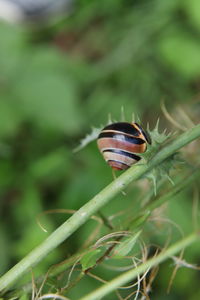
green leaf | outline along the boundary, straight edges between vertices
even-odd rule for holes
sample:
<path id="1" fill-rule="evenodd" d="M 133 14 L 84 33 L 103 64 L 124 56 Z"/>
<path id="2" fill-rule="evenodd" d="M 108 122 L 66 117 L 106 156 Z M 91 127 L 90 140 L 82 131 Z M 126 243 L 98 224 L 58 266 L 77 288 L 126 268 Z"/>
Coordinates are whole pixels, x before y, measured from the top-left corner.
<path id="1" fill-rule="evenodd" d="M 144 224 L 150 215 L 150 213 L 152 212 L 148 211 L 144 213 L 143 214 L 136 217 L 130 222 L 132 223 L 129 223 L 129 230 L 133 231 L 134 230 L 137 228 L 143 226 L 141 225 L 145 225 Z"/>
<path id="2" fill-rule="evenodd" d="M 80 262 L 81 262 L 82 267 L 83 271 L 87 270 L 87 269 L 92 267 L 95 266 L 97 261 L 103 253 L 103 250 L 98 248 L 99 249 L 94 249 L 89 252 L 83 256 Z"/>
<path id="3" fill-rule="evenodd" d="M 142 231 L 143 230 L 140 230 L 132 236 L 127 238 L 118 245 L 115 247 L 114 252 L 114 257 L 112 258 L 119 258 L 123 257 L 127 255 L 131 252 L 137 241 Z"/>
<path id="4" fill-rule="evenodd" d="M 29 299 L 29 295 L 28 295 L 25 293 L 23 293 L 19 299 L 20 300 L 28 300 Z"/>

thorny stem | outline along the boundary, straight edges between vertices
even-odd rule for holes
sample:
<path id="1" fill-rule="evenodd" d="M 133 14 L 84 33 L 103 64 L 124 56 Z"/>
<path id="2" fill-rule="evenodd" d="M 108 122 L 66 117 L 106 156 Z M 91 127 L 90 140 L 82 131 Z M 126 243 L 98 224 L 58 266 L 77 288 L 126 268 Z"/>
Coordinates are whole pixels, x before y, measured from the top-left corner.
<path id="1" fill-rule="evenodd" d="M 5 274 L 0 279 L 0 291 L 2 291 L 10 286 L 26 272 L 31 270 L 31 268 L 48 255 L 48 254 L 65 240 L 90 218 L 90 216 L 97 212 L 102 207 L 108 203 L 111 199 L 125 188 L 131 182 L 137 180 L 142 176 L 164 161 L 166 159 L 181 148 L 192 141 L 200 137 L 200 123 L 186 132 L 180 135 L 168 145 L 167 145 L 161 150 L 146 164 L 134 165 L 115 180 L 89 201 L 83 206 L 72 216 L 59 227 L 47 238 L 38 246 L 34 249 L 25 257 Z"/>
<path id="2" fill-rule="evenodd" d="M 198 178 L 200 177 L 200 166 L 197 166 L 193 171 L 192 173 L 187 174 L 187 177 L 181 178 L 181 180 L 176 183 L 172 188 L 163 195 L 158 197 L 158 198 L 148 203 L 144 207 L 144 211 L 151 211 L 160 206 L 170 199 L 172 199 L 174 195 L 175 195 L 182 190 L 191 184 Z"/>
<path id="3" fill-rule="evenodd" d="M 175 186 L 171 187 L 170 190 L 165 192 L 165 194 L 158 197 L 153 201 L 146 204 L 140 214 L 140 216 L 144 216 L 146 211 L 147 212 L 151 212 L 156 208 L 173 198 L 173 196 L 185 188 L 186 188 L 196 180 L 200 175 L 200 166 L 196 166 L 194 170 L 190 171 L 187 175 L 182 178 L 177 182 L 176 182 Z M 64 262 L 62 264 L 56 265 L 55 265 L 49 273 L 48 276 L 52 277 L 64 271 L 70 267 L 81 257 L 86 253 L 88 252 L 88 249 L 85 249 L 85 250 L 72 256 Z M 116 245 L 117 244 L 113 244 L 97 261 L 96 264 L 97 265 L 111 252 Z M 28 292 L 32 289 L 32 285 L 29 283 L 25 285 L 24 284 L 23 289 L 24 291 Z M 85 274 L 90 271 L 90 267 L 89 269 L 85 271 L 79 279 L 79 281 L 82 277 L 84 273 Z M 37 278 L 37 282 L 41 282 L 42 281 L 44 277 Z M 121 236 L 117 238 L 117 242 L 118 241 L 123 237 Z M 99 212 L 101 217 L 105 218 L 100 212 Z M 68 288 L 68 289 L 71 288 L 71 284 Z M 136 227 L 138 226 L 136 223 Z M 105 221 L 107 222 L 106 218 Z"/>

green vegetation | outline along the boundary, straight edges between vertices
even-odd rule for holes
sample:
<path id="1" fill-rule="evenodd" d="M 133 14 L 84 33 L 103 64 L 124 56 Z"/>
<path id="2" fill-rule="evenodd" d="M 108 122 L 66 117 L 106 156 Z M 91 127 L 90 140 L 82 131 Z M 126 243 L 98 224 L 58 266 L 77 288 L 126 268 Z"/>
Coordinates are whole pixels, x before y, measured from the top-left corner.
<path id="1" fill-rule="evenodd" d="M 136 295 L 158 299 L 199 299 L 199 271 L 197 265 L 199 261 L 200 245 L 198 240 L 199 220 L 198 200 L 199 196 L 199 143 L 200 129 L 199 125 L 200 107 L 199 96 L 200 54 L 200 18 L 199 1 L 159 0 L 140 1 L 104 0 L 78 0 L 69 17 L 50 20 L 46 25 L 10 25 L 0 22 L 0 196 L 0 275 L 0 294 L 3 299 L 28 299 L 33 291 L 34 299 L 46 294 L 59 294 L 62 299 L 93 299 L 104 295 L 104 299 L 134 299 Z M 123 173 L 117 173 L 117 179 L 113 180 L 112 171 L 103 160 L 94 141 L 77 153 L 72 152 L 93 127 L 100 127 L 106 124 L 110 113 L 113 120 L 120 120 L 122 106 L 124 107 L 126 120 L 131 122 L 133 113 L 140 118 L 140 122 L 145 128 L 148 122 L 154 144 L 143 157 L 143 161 Z M 135 287 L 115 290 L 118 285 L 130 286 L 136 283 Z M 173 133 L 168 137 L 160 132 L 164 131 Z M 153 130 L 159 117 L 160 127 Z M 165 106 L 160 105 L 164 99 Z M 136 265 L 140 271 L 136 273 Z"/>

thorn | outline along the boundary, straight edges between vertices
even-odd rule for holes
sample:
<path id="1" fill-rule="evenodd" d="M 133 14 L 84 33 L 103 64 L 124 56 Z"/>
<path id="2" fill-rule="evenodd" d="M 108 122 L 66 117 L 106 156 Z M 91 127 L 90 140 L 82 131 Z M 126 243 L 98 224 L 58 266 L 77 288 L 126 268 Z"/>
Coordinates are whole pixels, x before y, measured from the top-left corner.
<path id="1" fill-rule="evenodd" d="M 136 117 L 138 123 L 141 123 L 141 120 L 139 116 L 138 117 L 138 113 Z"/>
<path id="2" fill-rule="evenodd" d="M 135 115 L 136 114 L 132 113 L 132 123 L 135 123 Z"/>
<path id="3" fill-rule="evenodd" d="M 174 136 L 178 134 L 178 131 L 173 131 L 175 132 L 169 132 L 168 136 Z"/>
<path id="4" fill-rule="evenodd" d="M 127 196 L 126 192 L 122 191 L 121 190 L 122 195 Z"/>
<path id="5" fill-rule="evenodd" d="M 156 178 L 153 174 L 151 177 L 153 184 L 154 194 L 156 197 L 157 193 L 157 187 Z"/>
<path id="6" fill-rule="evenodd" d="M 124 122 L 125 122 L 125 117 L 124 106 L 121 106 L 121 121 Z"/>
<path id="7" fill-rule="evenodd" d="M 79 151 L 81 148 L 82 147 L 78 146 L 72 150 L 72 153 L 76 153 L 79 152 Z"/>
<path id="8" fill-rule="evenodd" d="M 108 116 L 108 124 L 111 124 L 112 122 L 111 113 L 109 113 Z"/>
<path id="9" fill-rule="evenodd" d="M 171 177 L 167 174 L 166 175 L 166 176 L 170 183 L 174 186 L 175 184 Z"/>
<path id="10" fill-rule="evenodd" d="M 187 129 L 188 128 L 182 125 L 173 118 L 167 110 L 166 105 L 165 107 L 164 99 L 161 103 L 161 109 L 166 119 L 177 128 L 181 130 L 182 131 L 186 131 Z"/>
<path id="11" fill-rule="evenodd" d="M 160 119 L 159 117 L 158 119 L 155 126 L 155 130 L 158 131 Z"/>
<path id="12" fill-rule="evenodd" d="M 167 129 L 166 128 L 163 130 L 163 134 L 167 136 L 168 136 L 166 133 Z"/>
<path id="13" fill-rule="evenodd" d="M 117 178 L 116 174 L 114 169 L 112 169 L 112 171 L 113 179 L 116 180 Z M 122 195 L 126 196 L 127 194 L 123 191 L 121 191 Z"/>

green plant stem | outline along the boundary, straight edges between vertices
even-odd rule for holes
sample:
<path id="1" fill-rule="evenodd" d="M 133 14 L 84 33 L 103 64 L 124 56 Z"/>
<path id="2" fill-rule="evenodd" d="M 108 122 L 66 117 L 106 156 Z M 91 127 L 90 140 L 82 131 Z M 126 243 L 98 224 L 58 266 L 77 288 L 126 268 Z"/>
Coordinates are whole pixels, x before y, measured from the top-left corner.
<path id="1" fill-rule="evenodd" d="M 197 166 L 196 168 L 189 172 L 188 172 L 187 176 L 182 177 L 178 182 L 176 182 L 175 186 L 172 186 L 169 191 L 167 191 L 164 195 L 160 196 L 153 201 L 148 203 L 142 210 L 139 214 L 139 216 L 143 219 L 141 220 L 148 219 L 144 217 L 146 212 L 151 212 L 156 208 L 174 198 L 172 197 L 174 196 L 185 188 L 189 187 L 193 182 L 199 178 L 200 178 L 200 166 Z M 55 265 L 49 273 L 49 276 L 55 276 L 64 271 L 68 268 L 72 266 L 78 259 L 80 257 L 89 251 L 86 249 L 72 256 L 64 262 L 63 262 L 59 265 Z M 33 284 L 30 283 L 23 285 L 23 290 L 29 293 L 32 289 L 32 285 Z M 36 282 L 41 282 L 44 278 L 45 277 L 41 277 L 37 279 L 36 278 Z M 139 226 L 137 222 L 136 227 Z M 100 214 L 103 218 L 102 214 Z"/>
<path id="2" fill-rule="evenodd" d="M 198 240 L 199 236 L 198 233 L 193 233 L 169 247 L 168 249 L 164 250 L 158 255 L 148 260 L 147 261 L 136 268 L 134 268 L 126 272 L 100 287 L 93 292 L 81 298 L 80 300 L 93 300 L 102 299 L 102 298 L 118 288 L 123 285 L 126 284 L 136 278 L 137 278 L 137 276 L 142 274 L 152 267 L 157 265 L 165 260 L 171 256 L 175 255 L 178 252 L 194 242 L 194 241 Z"/>
<path id="3" fill-rule="evenodd" d="M 54 249 L 72 234 L 94 214 L 102 207 L 106 204 L 116 195 L 126 187 L 130 182 L 135 181 L 161 163 L 170 156 L 184 146 L 194 140 L 200 137 L 200 123 L 186 132 L 177 137 L 174 141 L 167 145 L 161 150 L 146 164 L 138 164 L 133 166 L 125 172 L 105 188 L 92 199 L 83 206 L 58 228 L 45 240 L 5 274 L 0 279 L 0 291 L 6 289 L 18 279 L 26 272 L 31 270 L 31 268 L 44 258 Z"/>
<path id="4" fill-rule="evenodd" d="M 200 178 L 200 166 L 197 166 L 185 176 L 181 178 L 178 182 L 176 182 L 175 186 L 172 186 L 169 191 L 167 191 L 164 195 L 160 196 L 151 202 L 148 203 L 139 214 L 139 215 L 142 219 L 143 220 L 149 218 L 144 216 L 147 211 L 150 214 L 153 210 L 157 208 L 161 205 L 165 203 L 174 198 L 175 195 L 184 189 L 190 186 L 193 182 L 199 178 Z M 84 251 L 77 253 L 65 261 L 67 262 L 63 262 L 59 265 L 55 265 L 49 273 L 49 277 L 55 276 L 66 270 L 70 267 L 83 255 L 88 252 L 88 249 L 85 249 Z M 32 283 L 29 283 L 22 286 L 23 291 L 28 292 L 32 291 Z M 38 283 L 43 281 L 44 277 L 43 276 L 38 278 L 36 280 L 37 284 Z M 136 226 L 137 228 L 138 224 L 137 222 Z M 102 215 L 100 214 L 102 218 L 103 216 Z"/>

